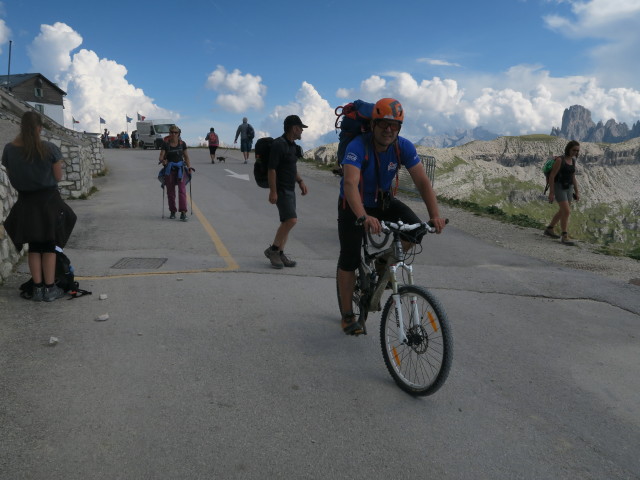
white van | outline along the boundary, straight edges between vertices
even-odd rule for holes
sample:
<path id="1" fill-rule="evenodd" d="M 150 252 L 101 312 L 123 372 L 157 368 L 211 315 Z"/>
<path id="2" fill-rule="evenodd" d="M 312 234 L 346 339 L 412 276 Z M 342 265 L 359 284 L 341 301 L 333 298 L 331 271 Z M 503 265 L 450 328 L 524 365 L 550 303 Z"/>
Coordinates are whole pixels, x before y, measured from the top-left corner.
<path id="1" fill-rule="evenodd" d="M 164 119 L 160 119 L 156 120 L 150 120 L 140 121 L 136 123 L 138 138 L 138 147 L 145 149 L 150 148 L 159 149 L 161 146 L 164 138 L 169 135 L 169 128 L 175 123 L 170 120 Z"/>

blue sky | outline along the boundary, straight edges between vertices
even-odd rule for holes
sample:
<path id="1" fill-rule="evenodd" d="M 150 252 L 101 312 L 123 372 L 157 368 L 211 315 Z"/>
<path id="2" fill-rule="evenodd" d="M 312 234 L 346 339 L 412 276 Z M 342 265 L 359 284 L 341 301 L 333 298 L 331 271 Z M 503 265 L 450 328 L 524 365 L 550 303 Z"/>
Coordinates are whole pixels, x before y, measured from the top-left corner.
<path id="1" fill-rule="evenodd" d="M 303 135 L 303 146 L 308 147 L 336 141 L 334 108 L 356 98 L 372 102 L 387 96 L 401 100 L 407 117 L 401 133 L 415 142 L 424 136 L 480 126 L 500 134 L 549 133 L 552 126 L 560 126 L 563 110 L 576 103 L 591 109 L 594 121 L 614 119 L 632 124 L 640 119 L 640 64 L 637 60 L 640 43 L 640 0 L 494 0 L 490 2 L 411 0 L 381 1 L 377 0 L 275 1 L 106 2 L 0 0 L 0 73 L 7 72 L 9 44 L 12 40 L 11 74 L 40 72 L 66 90 L 65 114 L 68 127 L 72 116 L 81 122 L 75 129 L 99 131 L 99 117 L 105 118 L 111 132 L 134 129 L 136 112 L 149 118 L 174 118 L 188 143 L 196 145 L 213 125 L 224 143 L 231 144 L 238 124 L 245 115 L 260 134 L 280 135 L 284 117 L 295 112 L 309 127 Z M 125 116 L 135 117 L 133 124 L 126 125 Z"/>

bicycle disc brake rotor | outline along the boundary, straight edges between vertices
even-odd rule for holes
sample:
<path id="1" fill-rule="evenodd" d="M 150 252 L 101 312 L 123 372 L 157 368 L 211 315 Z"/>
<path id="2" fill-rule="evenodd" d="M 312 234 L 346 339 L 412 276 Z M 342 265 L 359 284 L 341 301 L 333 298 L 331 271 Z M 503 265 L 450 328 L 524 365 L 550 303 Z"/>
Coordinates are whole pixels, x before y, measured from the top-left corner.
<path id="1" fill-rule="evenodd" d="M 417 354 L 423 354 L 427 351 L 429 342 L 428 336 L 426 331 L 421 324 L 417 326 L 412 327 L 406 332 L 407 338 L 407 345 L 413 349 Z"/>

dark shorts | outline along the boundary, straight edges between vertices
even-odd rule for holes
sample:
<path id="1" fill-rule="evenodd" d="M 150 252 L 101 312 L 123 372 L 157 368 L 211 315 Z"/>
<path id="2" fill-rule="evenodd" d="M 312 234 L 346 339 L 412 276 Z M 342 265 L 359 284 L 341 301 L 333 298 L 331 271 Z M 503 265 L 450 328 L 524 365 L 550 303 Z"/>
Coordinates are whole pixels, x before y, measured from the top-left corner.
<path id="1" fill-rule="evenodd" d="M 282 222 L 293 218 L 297 218 L 296 209 L 296 199 L 295 190 L 278 190 L 277 194 L 278 196 L 276 204 L 278 209 L 280 220 Z"/>
<path id="2" fill-rule="evenodd" d="M 55 242 L 29 242 L 29 253 L 55 253 L 55 246 L 56 248 Z"/>
<path id="3" fill-rule="evenodd" d="M 348 204 L 339 197 L 338 212 L 338 229 L 340 245 L 340 254 L 338 264 L 339 268 L 345 271 L 355 271 L 358 267 L 360 263 L 360 253 L 364 231 L 363 227 L 355 224 L 357 219 Z M 417 223 L 421 221 L 417 215 L 409 207 L 399 200 L 392 199 L 388 208 L 384 211 L 380 208 L 365 208 L 368 215 L 376 217 L 380 220 L 395 221 L 402 220 L 404 223 L 411 224 Z M 402 238 L 413 243 L 420 243 L 424 234 L 414 237 L 401 235 Z"/>
<path id="4" fill-rule="evenodd" d="M 241 140 L 241 152 L 250 152 L 252 147 L 252 140 L 247 139 L 245 140 Z"/>
<path id="5" fill-rule="evenodd" d="M 209 149 L 210 155 L 215 155 L 216 151 L 218 147 L 216 146 L 209 146 Z"/>

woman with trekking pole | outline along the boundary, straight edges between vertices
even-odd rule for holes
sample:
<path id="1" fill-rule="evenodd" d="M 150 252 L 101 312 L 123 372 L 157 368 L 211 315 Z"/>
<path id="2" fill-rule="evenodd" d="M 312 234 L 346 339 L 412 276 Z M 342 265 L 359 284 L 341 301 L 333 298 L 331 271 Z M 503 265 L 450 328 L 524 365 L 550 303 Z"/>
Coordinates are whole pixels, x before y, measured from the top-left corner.
<path id="1" fill-rule="evenodd" d="M 163 166 L 164 171 L 165 185 L 167 189 L 168 204 L 170 213 L 169 219 L 176 219 L 176 211 L 180 211 L 180 220 L 187 222 L 187 204 L 186 185 L 191 177 L 191 173 L 195 171 L 191 166 L 186 144 L 180 137 L 181 130 L 175 125 L 171 125 L 169 138 L 163 142 L 160 155 L 160 162 Z M 178 188 L 178 208 L 176 208 L 175 189 L 176 185 Z"/>

